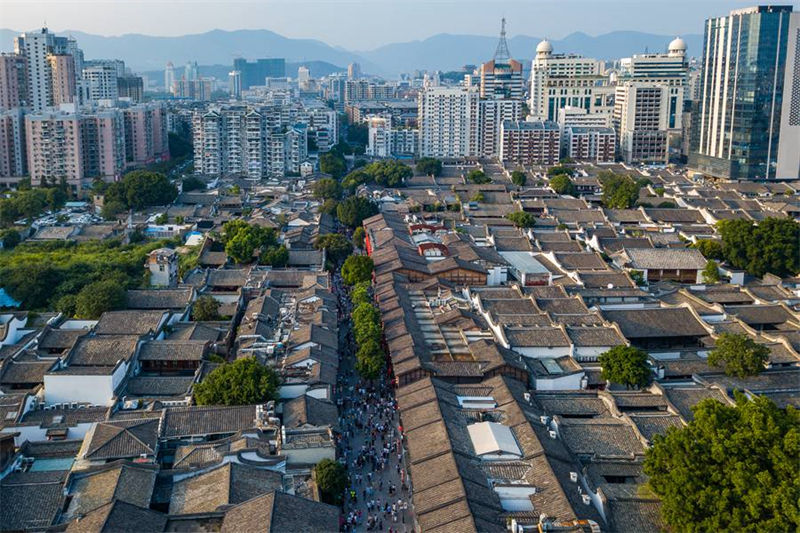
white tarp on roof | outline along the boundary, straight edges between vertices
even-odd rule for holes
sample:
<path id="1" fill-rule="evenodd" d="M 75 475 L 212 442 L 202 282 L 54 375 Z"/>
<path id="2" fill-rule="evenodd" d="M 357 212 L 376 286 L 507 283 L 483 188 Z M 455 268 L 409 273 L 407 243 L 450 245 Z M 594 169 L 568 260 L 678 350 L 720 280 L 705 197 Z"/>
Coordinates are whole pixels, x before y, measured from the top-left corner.
<path id="1" fill-rule="evenodd" d="M 502 424 L 491 422 L 481 422 L 466 426 L 474 448 L 477 455 L 481 457 L 488 456 L 511 456 L 521 457 L 521 451 L 516 441 L 510 428 Z"/>

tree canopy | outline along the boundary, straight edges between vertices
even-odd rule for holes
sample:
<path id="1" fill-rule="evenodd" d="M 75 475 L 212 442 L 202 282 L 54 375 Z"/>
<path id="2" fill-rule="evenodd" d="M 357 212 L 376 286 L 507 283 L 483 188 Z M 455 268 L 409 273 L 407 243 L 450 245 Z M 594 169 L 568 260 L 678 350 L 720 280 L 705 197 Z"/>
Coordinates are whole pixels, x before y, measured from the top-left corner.
<path id="1" fill-rule="evenodd" d="M 800 529 L 800 478 L 797 474 L 797 467 L 800 462 L 800 417 L 797 410 L 790 406 L 783 410 L 763 396 L 750 400 L 737 393 L 736 406 L 729 406 L 712 399 L 705 399 L 693 408 L 694 418 L 686 427 L 669 429 L 665 435 L 655 435 L 651 449 L 647 450 L 643 470 L 649 478 L 649 486 L 661 499 L 661 510 L 665 521 L 675 531 L 703 532 L 708 531 L 792 531 Z"/>
<path id="2" fill-rule="evenodd" d="M 708 361 L 709 365 L 718 367 L 723 365 L 726 375 L 742 378 L 756 375 L 762 371 L 770 355 L 770 351 L 768 347 L 758 343 L 745 334 L 722 333 L 716 341 L 715 348 L 708 354 Z"/>
<path id="3" fill-rule="evenodd" d="M 601 377 L 606 380 L 623 385 L 627 388 L 640 388 L 649 385 L 652 380 L 652 375 L 648 361 L 648 355 L 640 349 L 630 346 L 618 345 L 599 355 L 599 362 L 602 368 Z"/>
<path id="4" fill-rule="evenodd" d="M 282 268 L 288 265 L 289 259 L 289 250 L 283 245 L 274 245 L 266 248 L 262 251 L 259 257 L 259 264 L 272 266 L 274 268 Z"/>
<path id="5" fill-rule="evenodd" d="M 505 218 L 511 221 L 516 227 L 521 228 L 532 228 L 535 224 L 536 218 L 533 214 L 523 211 L 518 211 L 511 213 L 507 214 Z"/>
<path id="6" fill-rule="evenodd" d="M 636 203 L 639 197 L 639 190 L 646 184 L 646 180 L 635 180 L 630 176 L 617 174 L 611 171 L 603 171 L 597 176 L 602 185 L 602 200 L 604 207 L 615 209 L 625 209 L 633 207 Z"/>
<path id="7" fill-rule="evenodd" d="M 513 184 L 520 187 L 525 185 L 527 181 L 526 173 L 516 170 L 511 173 L 511 180 Z"/>
<path id="8" fill-rule="evenodd" d="M 227 222 L 223 225 L 222 240 L 225 246 L 225 251 L 228 257 L 238 264 L 244 264 L 252 262 L 256 251 L 262 252 L 267 249 L 277 246 L 277 237 L 274 229 L 262 227 L 254 224 L 250 224 L 240 219 L 235 219 Z"/>
<path id="9" fill-rule="evenodd" d="M 196 190 L 205 190 L 206 186 L 205 182 L 201 179 L 197 177 L 193 176 L 189 176 L 182 180 L 182 189 L 184 192 L 188 192 Z"/>
<path id="10" fill-rule="evenodd" d="M 341 186 L 338 181 L 332 178 L 322 178 L 313 184 L 313 196 L 317 199 L 324 200 L 331 199 L 338 200 L 341 196 L 342 193 Z"/>
<path id="11" fill-rule="evenodd" d="M 273 369 L 263 365 L 254 358 L 246 357 L 222 365 L 213 370 L 203 381 L 194 386 L 194 397 L 197 405 L 243 405 L 258 404 L 278 398 L 279 377 Z"/>
<path id="12" fill-rule="evenodd" d="M 576 192 L 574 184 L 568 174 L 557 174 L 550 179 L 549 184 L 553 191 L 558 194 L 567 195 L 575 195 Z"/>
<path id="13" fill-rule="evenodd" d="M 127 208 L 138 210 L 148 206 L 167 205 L 174 201 L 178 193 L 177 187 L 170 182 L 164 174 L 143 170 L 136 170 L 126 174 L 120 181 L 108 184 L 104 189 L 105 202 L 119 202 Z"/>
<path id="14" fill-rule="evenodd" d="M 378 208 L 373 202 L 366 198 L 358 196 L 350 196 L 337 206 L 337 217 L 342 224 L 354 228 L 361 225 L 364 219 L 368 218 L 378 213 Z"/>
<path id="15" fill-rule="evenodd" d="M 341 271 L 343 281 L 349 285 L 353 285 L 360 282 L 371 280 L 372 274 L 374 267 L 373 261 L 369 256 L 363 255 L 350 255 L 344 262 Z"/>
<path id="16" fill-rule="evenodd" d="M 702 272 L 702 278 L 705 283 L 711 284 L 716 283 L 720 281 L 719 271 L 718 270 L 719 266 L 717 262 L 713 260 L 708 260 Z"/>
<path id="17" fill-rule="evenodd" d="M 551 167 L 547 170 L 547 176 L 551 178 L 558 175 L 565 175 L 571 178 L 575 174 L 575 170 L 570 167 L 560 164 L 555 166 Z"/>
<path id="18" fill-rule="evenodd" d="M 350 189 L 354 189 L 362 184 L 375 183 L 382 186 L 389 187 L 397 187 L 402 186 L 405 180 L 413 175 L 412 169 L 406 165 L 394 159 L 387 159 L 368 164 L 349 173 L 342 181 L 343 186 Z"/>
<path id="19" fill-rule="evenodd" d="M 341 153 L 334 151 L 322 154 L 319 159 L 320 171 L 330 175 L 336 180 L 340 179 L 346 173 L 347 167 L 344 157 Z"/>
<path id="20" fill-rule="evenodd" d="M 440 176 L 442 171 L 442 161 L 436 158 L 424 157 L 417 160 L 416 167 L 417 172 L 424 175 L 428 175 L 436 177 Z"/>
<path id="21" fill-rule="evenodd" d="M 346 470 L 342 464 L 329 458 L 325 458 L 315 465 L 314 471 L 316 483 L 321 493 L 322 500 L 327 503 L 337 505 L 341 504 L 344 492 L 348 484 Z"/>
<path id="22" fill-rule="evenodd" d="M 23 242 L 13 249 L 0 253 L 0 287 L 4 288 L 11 297 L 20 302 L 23 309 L 53 308 L 60 299 L 67 295 L 76 296 L 85 286 L 97 281 L 112 279 L 124 289 L 138 287 L 143 281 L 143 265 L 149 252 L 160 247 L 172 245 L 172 241 L 150 241 L 138 244 L 122 245 L 119 240 L 77 242 Z"/>
<path id="23" fill-rule="evenodd" d="M 354 229 L 353 236 L 353 243 L 356 247 L 360 248 L 364 248 L 365 244 L 366 234 L 365 230 L 362 225 Z"/>
<path id="24" fill-rule="evenodd" d="M 486 175 L 484 171 L 477 169 L 473 169 L 468 173 L 466 177 L 466 181 L 471 183 L 478 184 L 486 184 L 491 183 L 491 179 Z"/>
<path id="25" fill-rule="evenodd" d="M 691 246 L 697 249 L 707 259 L 711 259 L 719 261 L 724 259 L 722 243 L 720 241 L 709 239 L 699 239 Z"/>
<path id="26" fill-rule="evenodd" d="M 54 187 L 40 188 L 30 188 L 10 193 L 8 197 L 0 198 L 0 227 L 8 227 L 14 224 L 18 219 L 25 219 L 29 222 L 40 215 L 46 210 L 54 211 L 62 207 L 68 198 L 66 192 L 60 187 Z"/>
<path id="27" fill-rule="evenodd" d="M 761 277 L 768 272 L 781 277 L 797 274 L 800 270 L 800 224 L 789 218 L 775 218 L 769 217 L 755 225 L 750 221 L 741 219 L 720 221 L 717 226 L 722 238 L 722 251 L 726 261 L 735 268 L 742 269 L 755 276 Z"/>
<path id="28" fill-rule="evenodd" d="M 75 301 L 75 316 L 79 318 L 90 319 L 98 319 L 104 312 L 115 310 L 124 309 L 126 302 L 126 294 L 125 290 L 118 280 L 112 279 L 99 281 L 88 284 L 77 294 Z"/>
<path id="29" fill-rule="evenodd" d="M 381 346 L 382 330 L 379 311 L 374 307 L 369 299 L 365 299 L 354 308 L 351 314 L 354 335 L 358 348 L 356 354 L 356 369 L 360 376 L 366 379 L 377 379 L 385 365 L 386 356 Z"/>
<path id="30" fill-rule="evenodd" d="M 219 320 L 221 317 L 219 313 L 220 302 L 218 301 L 210 295 L 200 295 L 192 305 L 192 318 L 196 321 L 210 321 Z"/>
<path id="31" fill-rule="evenodd" d="M 330 233 L 328 234 L 319 235 L 314 243 L 314 247 L 319 250 L 325 249 L 328 259 L 336 265 L 352 253 L 352 245 L 345 236 L 338 233 Z"/>

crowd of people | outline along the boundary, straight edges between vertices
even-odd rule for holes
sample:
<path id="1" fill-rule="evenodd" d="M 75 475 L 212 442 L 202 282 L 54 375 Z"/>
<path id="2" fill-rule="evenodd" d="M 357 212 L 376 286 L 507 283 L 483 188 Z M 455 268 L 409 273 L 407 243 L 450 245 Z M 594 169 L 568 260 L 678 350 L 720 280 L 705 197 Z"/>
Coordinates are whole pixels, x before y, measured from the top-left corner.
<path id="1" fill-rule="evenodd" d="M 347 532 L 366 531 L 382 531 L 390 533 L 403 533 L 413 531 L 413 511 L 410 506 L 411 495 L 404 460 L 402 433 L 393 392 L 387 375 L 368 383 L 361 379 L 355 369 L 355 342 L 351 328 L 344 327 L 338 383 L 338 403 L 340 420 L 339 455 L 347 470 L 349 485 L 345 491 L 342 530 Z M 334 276 L 334 285 L 339 298 L 341 322 L 348 320 L 351 304 L 339 276 Z"/>

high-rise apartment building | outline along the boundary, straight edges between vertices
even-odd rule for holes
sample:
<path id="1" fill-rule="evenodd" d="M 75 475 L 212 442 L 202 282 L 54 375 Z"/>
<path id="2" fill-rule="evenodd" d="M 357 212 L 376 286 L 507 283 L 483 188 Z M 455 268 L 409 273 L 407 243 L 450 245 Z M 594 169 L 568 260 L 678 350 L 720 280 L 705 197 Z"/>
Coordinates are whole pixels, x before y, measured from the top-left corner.
<path id="1" fill-rule="evenodd" d="M 305 124 L 288 124 L 281 119 L 282 107 L 277 105 L 254 107 L 243 105 L 228 105 L 215 107 L 206 111 L 198 111 L 193 114 L 192 124 L 195 168 L 201 174 L 214 176 L 227 175 L 239 175 L 254 179 L 284 176 L 287 172 L 298 173 L 301 165 L 307 158 L 307 128 Z"/>
<path id="2" fill-rule="evenodd" d="M 117 88 L 119 98 L 127 98 L 135 103 L 142 102 L 144 98 L 144 79 L 139 76 L 126 75 L 122 77 L 117 77 Z"/>
<path id="3" fill-rule="evenodd" d="M 453 158 L 475 156 L 479 154 L 480 107 L 478 89 L 473 87 L 427 87 L 420 91 L 418 98 L 418 120 L 420 135 L 420 155 L 428 157 Z"/>
<path id="4" fill-rule="evenodd" d="M 88 98 L 92 102 L 96 102 L 100 100 L 107 100 L 116 101 L 119 95 L 117 79 L 118 75 L 116 65 L 104 63 L 90 65 L 87 63 L 83 70 L 82 75 L 84 81 L 87 85 Z"/>
<path id="5" fill-rule="evenodd" d="M 26 105 L 27 97 L 27 85 L 26 62 L 25 57 L 21 55 L 12 53 L 9 54 L 3 53 L 0 56 L 0 111 L 16 108 Z"/>
<path id="6" fill-rule="evenodd" d="M 556 121 L 559 109 L 569 106 L 582 108 L 591 113 L 602 112 L 610 112 L 613 108 L 614 88 L 608 85 L 608 77 L 604 74 L 605 66 L 604 62 L 575 55 L 553 53 L 553 46 L 546 39 L 538 44 L 532 64 L 529 109 L 534 119 Z"/>
<path id="7" fill-rule="evenodd" d="M 668 160 L 668 140 L 670 131 L 680 132 L 682 116 L 683 87 L 643 81 L 629 81 L 617 86 L 615 97 L 614 123 L 619 141 L 620 153 L 626 163 L 642 163 L 665 164 Z"/>
<path id="8" fill-rule="evenodd" d="M 76 77 L 75 64 L 73 56 L 68 54 L 51 54 L 47 57 L 51 74 L 51 105 L 58 106 L 62 104 L 75 103 L 78 101 L 78 95 L 76 87 Z"/>
<path id="9" fill-rule="evenodd" d="M 165 109 L 162 105 L 148 103 L 122 108 L 124 123 L 125 157 L 126 164 L 130 166 L 140 166 L 169 160 L 169 152 L 166 113 Z"/>
<path id="10" fill-rule="evenodd" d="M 543 165 L 550 166 L 555 164 L 559 161 L 560 147 L 560 131 L 557 123 L 549 121 L 504 121 L 501 126 L 501 139 L 499 155 L 500 161 L 528 166 L 533 165 Z"/>
<path id="11" fill-rule="evenodd" d="M 164 80 L 165 92 L 172 93 L 174 92 L 176 77 L 174 66 L 172 62 L 167 62 L 165 69 L 164 76 Z"/>
<path id="12" fill-rule="evenodd" d="M 478 124 L 479 128 L 479 155 L 486 157 L 495 157 L 499 155 L 501 142 L 501 126 L 506 121 L 518 121 L 522 119 L 522 99 L 500 98 L 480 99 Z"/>
<path id="13" fill-rule="evenodd" d="M 52 87 L 50 65 L 47 57 L 54 49 L 54 35 L 45 28 L 39 31 L 24 33 L 14 39 L 15 52 L 25 58 L 27 78 L 28 104 L 35 112 L 52 105 Z"/>
<path id="14" fill-rule="evenodd" d="M 23 111 L 19 106 L 9 110 L 0 111 L 0 177 L 18 177 L 27 175 L 26 147 L 24 137 L 24 120 Z"/>
<path id="15" fill-rule="evenodd" d="M 359 63 L 353 62 L 348 65 L 347 71 L 347 75 L 348 79 L 356 79 L 360 78 L 362 74 L 361 71 L 361 67 Z"/>
<path id="16" fill-rule="evenodd" d="M 795 179 L 800 178 L 800 15 L 794 13 L 790 18 L 789 24 L 784 86 L 784 102 L 782 106 L 780 123 L 776 178 L 782 179 L 786 178 Z"/>
<path id="17" fill-rule="evenodd" d="M 798 149 L 796 124 L 800 123 L 800 98 L 797 80 L 798 13 L 793 13 L 790 5 L 763 5 L 730 11 L 730 15 L 708 19 L 705 24 L 703 57 L 698 100 L 695 104 L 692 120 L 692 136 L 689 163 L 690 168 L 702 174 L 719 178 L 751 180 L 755 179 L 798 178 L 796 162 Z M 787 63 L 790 49 L 794 51 L 792 64 Z M 781 146 L 783 132 L 787 132 L 786 146 Z M 789 105 L 789 110 L 784 113 L 783 107 Z M 788 158 L 779 163 L 780 156 Z"/>

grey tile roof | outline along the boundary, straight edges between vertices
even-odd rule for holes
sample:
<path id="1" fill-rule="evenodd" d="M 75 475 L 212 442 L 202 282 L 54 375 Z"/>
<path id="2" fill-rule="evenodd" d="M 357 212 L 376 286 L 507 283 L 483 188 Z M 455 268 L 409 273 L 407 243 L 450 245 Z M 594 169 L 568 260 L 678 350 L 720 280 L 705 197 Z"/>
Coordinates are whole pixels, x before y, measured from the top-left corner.
<path id="1" fill-rule="evenodd" d="M 193 293 L 193 289 L 189 287 L 184 288 L 170 289 L 127 290 L 127 305 L 129 309 L 144 310 L 182 309 L 190 304 Z"/>
<path id="2" fill-rule="evenodd" d="M 164 531 L 167 523 L 167 515 L 145 508 L 130 504 L 120 500 L 115 500 L 99 507 L 89 512 L 85 515 L 67 524 L 66 533 L 110 533 L 132 531 L 139 533 L 160 533 Z"/>
<path id="3" fill-rule="evenodd" d="M 161 310 L 151 311 L 125 310 L 127 311 L 111 311 L 103 313 L 94 330 L 97 335 L 133 335 L 140 336 L 156 332 L 164 319 L 165 311 Z"/>
<path id="4" fill-rule="evenodd" d="M 104 335 L 93 337 L 84 337 L 78 340 L 68 361 L 69 366 L 115 366 L 120 359 L 130 360 L 135 353 L 139 337 L 135 335 Z"/>
<path id="5" fill-rule="evenodd" d="M 625 253 L 630 259 L 629 265 L 634 268 L 643 270 L 650 269 L 702 270 L 706 264 L 706 260 L 698 250 L 693 248 L 625 248 Z"/>
<path id="6" fill-rule="evenodd" d="M 709 333 L 687 308 L 653 308 L 651 309 L 610 310 L 602 311 L 603 316 L 608 320 L 618 324 L 622 332 L 628 339 L 635 338 L 648 338 L 686 336 L 702 337 Z"/>
<path id="7" fill-rule="evenodd" d="M 333 402 L 319 399 L 304 394 L 283 403 L 283 424 L 288 428 L 299 428 L 306 425 L 317 426 L 329 426 L 335 429 L 338 429 L 338 411 L 336 406 Z"/>
<path id="8" fill-rule="evenodd" d="M 97 423 L 88 436 L 84 451 L 85 458 L 91 460 L 108 460 L 138 457 L 142 455 L 154 456 L 158 439 L 159 420 L 154 418 Z"/>
<path id="9" fill-rule="evenodd" d="M 50 471 L 46 472 L 17 472 L 9 474 L 0 483 L 0 531 L 36 530 L 42 530 L 53 524 L 63 503 L 63 495 L 62 490 L 67 471 Z"/>
<path id="10" fill-rule="evenodd" d="M 175 481 L 173 485 L 169 508 L 169 514 L 189 514 L 216 511 L 222 506 L 241 503 L 274 490 L 283 489 L 282 473 L 237 463 L 231 462 L 214 467 L 210 470 Z"/>
<path id="11" fill-rule="evenodd" d="M 255 425 L 255 405 L 247 406 L 200 406 L 167 408 L 163 424 L 163 436 L 167 438 L 186 437 L 196 435 L 208 435 L 231 434 L 241 430 L 250 429 Z"/>
<path id="12" fill-rule="evenodd" d="M 139 361 L 202 361 L 204 355 L 208 346 L 208 342 L 201 340 L 197 341 L 167 340 L 153 340 L 145 343 L 141 346 L 139 354 Z"/>
<path id="13" fill-rule="evenodd" d="M 127 462 L 118 461 L 92 470 L 71 473 L 68 488 L 71 499 L 63 518 L 68 521 L 81 516 L 99 507 L 115 500 L 120 500 L 139 507 L 148 508 L 155 483 L 158 467 L 151 465 L 137 465 Z"/>
<path id="14" fill-rule="evenodd" d="M 281 533 L 285 532 L 300 533 L 334 533 L 339 531 L 339 509 L 334 506 L 279 492 L 273 491 L 226 510 L 220 533 Z"/>

